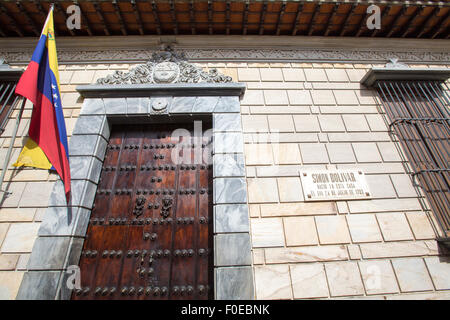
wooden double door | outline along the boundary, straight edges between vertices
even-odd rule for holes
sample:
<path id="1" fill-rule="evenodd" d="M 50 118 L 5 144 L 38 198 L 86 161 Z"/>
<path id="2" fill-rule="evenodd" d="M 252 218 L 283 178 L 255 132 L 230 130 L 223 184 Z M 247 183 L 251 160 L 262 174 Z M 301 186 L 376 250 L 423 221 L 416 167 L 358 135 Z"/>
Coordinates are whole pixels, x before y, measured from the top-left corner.
<path id="1" fill-rule="evenodd" d="M 79 264 L 81 277 L 81 287 L 73 291 L 72 300 L 86 299 L 213 299 L 212 192 L 212 166 L 207 159 L 211 151 L 211 139 L 204 135 L 195 137 L 193 126 L 187 125 L 124 125 L 114 126 L 107 149 L 100 180 Z M 174 130 L 182 128 L 184 135 L 173 137 Z M 195 161 L 194 152 L 201 152 L 204 156 Z"/>

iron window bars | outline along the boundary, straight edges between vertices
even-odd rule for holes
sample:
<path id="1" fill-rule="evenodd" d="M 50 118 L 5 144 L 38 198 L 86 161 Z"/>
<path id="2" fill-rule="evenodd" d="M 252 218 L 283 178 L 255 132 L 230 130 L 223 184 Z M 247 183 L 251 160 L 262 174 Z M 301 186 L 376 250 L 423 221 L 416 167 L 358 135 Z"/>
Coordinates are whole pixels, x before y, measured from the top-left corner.
<path id="1" fill-rule="evenodd" d="M 12 68 L 0 57 L 0 135 L 4 132 L 9 118 L 15 107 L 18 101 L 19 97 L 15 95 L 15 91 L 17 83 L 19 79 L 23 72 L 23 70 L 18 68 Z"/>
<path id="2" fill-rule="evenodd" d="M 19 98 L 15 93 L 16 86 L 18 81 L 0 81 L 0 136 L 4 132 L 9 118 L 14 109 Z"/>
<path id="3" fill-rule="evenodd" d="M 443 81 L 422 81 L 383 80 L 376 81 L 374 85 L 377 89 L 388 118 L 390 131 L 397 136 L 400 145 L 411 167 L 413 178 L 423 190 L 433 213 L 446 238 L 450 238 L 450 199 L 449 195 L 450 169 L 449 163 L 450 159 L 450 130 L 449 123 L 450 119 L 449 104 L 450 99 L 448 86 Z"/>

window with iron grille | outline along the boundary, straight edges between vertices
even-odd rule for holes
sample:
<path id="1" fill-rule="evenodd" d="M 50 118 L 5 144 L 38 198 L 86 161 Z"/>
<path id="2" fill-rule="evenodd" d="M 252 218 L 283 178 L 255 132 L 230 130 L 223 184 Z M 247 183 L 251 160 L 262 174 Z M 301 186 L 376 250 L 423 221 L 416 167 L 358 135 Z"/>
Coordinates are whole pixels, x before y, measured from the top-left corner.
<path id="1" fill-rule="evenodd" d="M 15 89 L 18 81 L 0 81 L 0 136 L 4 131 L 6 126 L 9 118 L 16 104 L 18 98 L 15 94 Z"/>
<path id="2" fill-rule="evenodd" d="M 16 105 L 18 98 L 15 94 L 15 89 L 18 81 L 23 71 L 22 69 L 18 69 L 12 68 L 7 64 L 0 57 L 0 135 L 3 133 L 7 124 L 8 120 Z"/>
<path id="3" fill-rule="evenodd" d="M 423 80 L 378 80 L 374 84 L 385 110 L 391 132 L 395 135 L 412 170 L 413 181 L 423 190 L 431 210 L 434 214 L 445 238 L 450 238 L 450 198 L 449 194 L 450 168 L 449 162 L 450 158 L 450 134 L 449 89 L 443 81 Z"/>

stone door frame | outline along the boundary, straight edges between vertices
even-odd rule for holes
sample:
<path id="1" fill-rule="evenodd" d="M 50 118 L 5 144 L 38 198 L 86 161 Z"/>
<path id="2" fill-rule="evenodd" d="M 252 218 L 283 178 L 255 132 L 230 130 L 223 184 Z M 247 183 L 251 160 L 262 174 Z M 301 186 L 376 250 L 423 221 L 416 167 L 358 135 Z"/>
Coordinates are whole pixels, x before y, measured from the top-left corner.
<path id="1" fill-rule="evenodd" d="M 75 275 L 74 266 L 78 265 L 101 170 L 112 125 L 116 123 L 163 123 L 184 122 L 206 119 L 212 120 L 214 138 L 213 153 L 213 187 L 214 281 L 215 299 L 254 299 L 255 294 L 253 277 L 251 247 L 243 146 L 243 139 L 239 98 L 245 90 L 245 84 L 240 83 L 202 84 L 184 84 L 96 85 L 80 86 L 76 88 L 85 98 L 69 144 L 70 161 L 72 180 L 72 199 L 70 205 L 66 205 L 62 182 L 59 180 L 55 183 L 44 218 L 41 224 L 18 295 L 16 299 L 70 299 L 72 289 L 67 288 L 67 280 Z M 235 160 L 226 162 L 230 157 Z"/>

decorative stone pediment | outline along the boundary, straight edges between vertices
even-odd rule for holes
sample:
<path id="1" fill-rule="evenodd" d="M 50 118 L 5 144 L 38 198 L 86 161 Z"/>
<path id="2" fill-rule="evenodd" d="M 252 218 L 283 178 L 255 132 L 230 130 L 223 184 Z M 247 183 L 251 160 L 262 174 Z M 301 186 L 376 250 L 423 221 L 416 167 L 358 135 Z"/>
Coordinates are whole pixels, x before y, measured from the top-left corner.
<path id="1" fill-rule="evenodd" d="M 153 53 L 151 58 L 146 64 L 139 65 L 128 72 L 118 71 L 111 75 L 97 80 L 97 84 L 147 84 L 151 83 L 158 84 L 189 83 L 224 83 L 231 82 L 232 78 L 222 74 L 216 69 L 212 69 L 207 72 L 187 61 L 184 53 L 176 53 L 170 47 L 164 51 Z"/>

